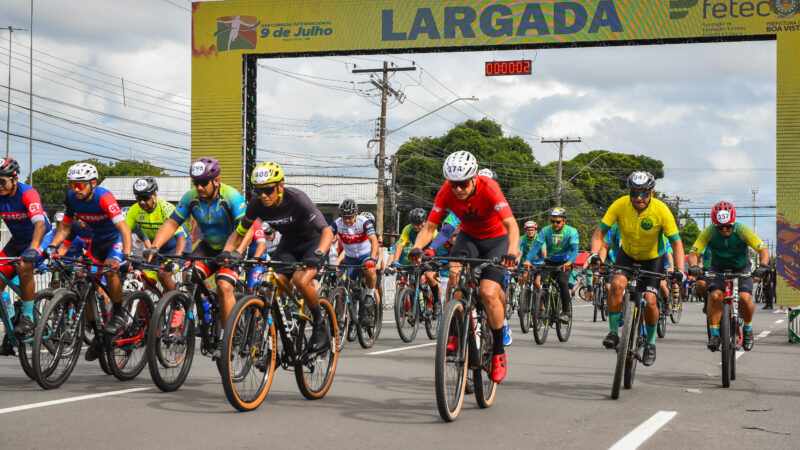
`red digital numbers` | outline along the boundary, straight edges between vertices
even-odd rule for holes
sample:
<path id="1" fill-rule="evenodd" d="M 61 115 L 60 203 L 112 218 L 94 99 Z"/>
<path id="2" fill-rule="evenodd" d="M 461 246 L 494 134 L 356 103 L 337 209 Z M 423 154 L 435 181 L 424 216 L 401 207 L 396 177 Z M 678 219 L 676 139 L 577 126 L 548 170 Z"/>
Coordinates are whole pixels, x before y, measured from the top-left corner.
<path id="1" fill-rule="evenodd" d="M 518 75 L 532 75 L 531 66 L 531 60 L 515 60 L 513 61 L 494 61 L 485 63 L 485 76 L 491 76 Z"/>

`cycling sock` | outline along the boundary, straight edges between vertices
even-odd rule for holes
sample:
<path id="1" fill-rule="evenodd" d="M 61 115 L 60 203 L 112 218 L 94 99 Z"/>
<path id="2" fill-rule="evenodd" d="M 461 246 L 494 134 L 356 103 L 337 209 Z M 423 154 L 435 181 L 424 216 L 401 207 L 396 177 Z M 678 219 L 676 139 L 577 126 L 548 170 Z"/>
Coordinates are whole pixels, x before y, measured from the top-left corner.
<path id="1" fill-rule="evenodd" d="M 496 330 L 495 329 L 491 329 L 493 340 L 493 355 L 500 355 L 505 353 L 503 342 L 503 329 L 502 327 Z"/>
<path id="2" fill-rule="evenodd" d="M 440 286 L 438 285 L 434 288 L 432 288 L 432 292 L 433 298 L 434 303 L 439 303 L 440 301 L 440 292 L 439 294 Z"/>
<path id="3" fill-rule="evenodd" d="M 658 324 L 652 324 L 654 325 L 646 324 L 645 325 L 645 326 L 647 334 L 647 343 L 650 344 L 655 344 L 656 336 L 656 331 Z"/>
<path id="4" fill-rule="evenodd" d="M 314 324 L 318 324 L 323 322 L 323 318 L 321 312 L 321 308 L 318 304 L 318 306 L 310 308 L 311 314 L 314 321 Z"/>
<path id="5" fill-rule="evenodd" d="M 719 325 L 710 325 L 710 331 L 712 336 L 716 336 L 719 337 L 720 335 L 719 329 Z"/>
<path id="6" fill-rule="evenodd" d="M 744 325 L 743 330 L 746 331 L 752 331 L 752 322 L 745 322 Z"/>
<path id="7" fill-rule="evenodd" d="M 621 312 L 608 312 L 609 331 L 614 333 L 618 333 L 619 321 L 621 316 Z"/>
<path id="8" fill-rule="evenodd" d="M 121 315 L 123 310 L 121 301 L 117 303 L 112 303 L 112 314 L 115 315 Z"/>
<path id="9" fill-rule="evenodd" d="M 27 316 L 31 319 L 33 319 L 33 312 L 34 302 L 32 301 L 23 301 L 22 304 L 22 314 Z"/>
<path id="10" fill-rule="evenodd" d="M 672 298 L 674 302 L 676 302 L 678 301 L 680 292 L 678 288 L 674 286 L 672 288 Z"/>

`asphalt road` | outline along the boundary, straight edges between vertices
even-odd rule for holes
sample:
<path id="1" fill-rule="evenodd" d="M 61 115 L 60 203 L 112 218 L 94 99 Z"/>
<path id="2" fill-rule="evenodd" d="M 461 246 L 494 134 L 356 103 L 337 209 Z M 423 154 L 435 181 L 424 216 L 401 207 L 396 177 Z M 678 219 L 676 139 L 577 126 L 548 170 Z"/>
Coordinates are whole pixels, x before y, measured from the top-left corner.
<path id="1" fill-rule="evenodd" d="M 444 424 L 435 405 L 432 343 L 421 329 L 413 344 L 402 344 L 388 312 L 381 337 L 373 349 L 363 351 L 356 342 L 348 343 L 341 354 L 332 389 L 323 400 L 306 401 L 296 387 L 293 373 L 278 369 L 268 399 L 254 412 L 238 413 L 226 401 L 214 363 L 198 354 L 186 384 L 178 392 L 164 393 L 153 386 L 146 369 L 138 379 L 124 383 L 103 374 L 97 364 L 80 361 L 71 377 L 59 390 L 44 391 L 23 375 L 16 358 L 0 358 L 0 425 L 4 431 L 1 448 L 137 448 L 156 445 L 162 448 L 250 448 L 270 446 L 281 448 L 384 448 L 483 447 L 490 445 L 514 448 L 609 448 L 618 443 L 624 448 L 633 448 L 649 435 L 640 448 L 798 448 L 800 396 L 800 344 L 787 344 L 786 315 L 758 309 L 753 329 L 758 337 L 754 350 L 741 355 L 737 362 L 737 378 L 727 390 L 721 387 L 719 355 L 705 349 L 704 317 L 698 304 L 687 304 L 680 325 L 669 325 L 665 339 L 658 340 L 656 364 L 650 368 L 639 366 L 633 390 L 623 390 L 618 400 L 610 400 L 615 354 L 600 347 L 608 325 L 591 322 L 591 308 L 575 303 L 576 319 L 569 342 L 560 344 L 553 332 L 544 346 L 535 345 L 531 334 L 522 334 L 514 321 L 514 343 L 508 349 L 509 372 L 490 409 L 480 410 L 470 395 L 456 423 Z M 80 398 L 91 394 L 110 394 L 103 396 Z"/>

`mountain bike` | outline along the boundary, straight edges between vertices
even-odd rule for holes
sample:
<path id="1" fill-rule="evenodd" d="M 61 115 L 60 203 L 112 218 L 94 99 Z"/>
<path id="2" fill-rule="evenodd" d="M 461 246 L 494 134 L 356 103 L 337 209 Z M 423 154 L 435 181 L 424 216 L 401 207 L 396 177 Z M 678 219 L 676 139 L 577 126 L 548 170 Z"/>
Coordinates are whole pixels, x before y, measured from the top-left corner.
<path id="1" fill-rule="evenodd" d="M 535 285 L 535 279 L 541 272 L 534 267 L 530 267 L 525 274 L 525 281 L 521 287 L 519 311 L 520 326 L 522 333 L 528 333 L 535 320 L 535 305 L 537 293 Z"/>
<path id="2" fill-rule="evenodd" d="M 668 301 L 672 301 L 672 314 L 670 315 L 670 319 L 673 324 L 679 323 L 682 316 L 683 306 L 684 297 L 686 296 L 687 290 L 679 286 L 679 290 L 677 300 L 671 299 Z"/>
<path id="3" fill-rule="evenodd" d="M 598 314 L 602 322 L 607 320 L 607 299 L 606 282 L 603 274 L 599 274 L 594 279 L 595 286 L 594 289 L 594 294 L 592 298 L 593 304 L 593 322 L 597 322 Z"/>
<path id="4" fill-rule="evenodd" d="M 561 301 L 560 290 L 556 280 L 557 275 L 561 270 L 560 266 L 542 266 L 542 287 L 536 298 L 533 308 L 535 312 L 532 328 L 535 341 L 538 345 L 543 345 L 546 341 L 549 329 L 554 325 L 560 342 L 566 342 L 569 338 L 571 330 L 573 314 L 571 301 L 567 312 L 569 318 L 567 323 L 562 323 L 559 318 L 559 312 L 561 308 Z"/>
<path id="5" fill-rule="evenodd" d="M 738 304 L 739 300 L 739 286 L 738 279 L 744 279 L 752 277 L 751 273 L 735 273 L 727 272 L 705 272 L 705 279 L 721 278 L 725 279 L 725 289 L 722 304 L 722 316 L 719 329 L 721 340 L 720 346 L 722 375 L 722 386 L 726 388 L 730 387 L 730 381 L 736 379 L 736 352 L 741 346 L 743 337 L 742 330 L 743 320 L 739 314 Z"/>
<path id="6" fill-rule="evenodd" d="M 657 336 L 660 338 L 664 338 L 666 333 L 667 325 L 667 309 L 668 307 L 667 302 L 671 302 L 672 300 L 667 298 L 661 293 L 659 288 L 659 292 L 657 294 L 657 302 L 659 313 L 659 317 L 657 325 Z"/>
<path id="7" fill-rule="evenodd" d="M 438 412 L 444 421 L 450 422 L 456 419 L 462 407 L 467 381 L 467 371 L 471 370 L 476 400 L 479 408 L 487 408 L 491 406 L 497 391 L 497 384 L 491 378 L 491 368 L 493 345 L 493 338 L 478 290 L 481 271 L 492 265 L 503 267 L 495 261 L 486 259 L 443 257 L 437 257 L 437 260 L 462 263 L 463 267 L 460 273 L 456 289 L 457 293 L 445 306 L 441 318 L 441 325 L 437 335 L 435 365 L 435 389 Z"/>
<path id="8" fill-rule="evenodd" d="M 308 313 L 304 299 L 290 290 L 273 272 L 273 268 L 288 267 L 298 270 L 303 264 L 258 260 L 243 261 L 246 266 L 260 265 L 268 267 L 255 295 L 246 295 L 238 300 L 227 320 L 222 346 L 221 368 L 222 382 L 226 397 L 233 407 L 240 411 L 250 411 L 255 409 L 264 401 L 272 382 L 275 369 L 279 363 L 285 369 L 294 371 L 297 385 L 302 394 L 309 400 L 323 398 L 331 387 L 338 361 L 337 342 L 337 319 L 332 305 L 324 298 L 318 299 L 330 338 L 328 348 L 314 352 L 308 349 L 313 320 Z M 286 297 L 296 308 L 289 315 L 279 297 Z"/>
<path id="9" fill-rule="evenodd" d="M 335 311 L 339 329 L 338 352 L 344 347 L 344 334 L 352 329 L 351 333 L 355 333 L 361 346 L 366 349 L 372 347 L 377 339 L 382 328 L 382 306 L 377 299 L 370 295 L 364 297 L 361 292 L 365 282 L 362 277 L 362 265 L 341 265 L 336 266 L 345 273 L 337 278 L 339 281 L 328 299 L 331 303 Z M 358 270 L 353 278 L 347 276 L 347 271 L 350 267 Z"/>
<path id="10" fill-rule="evenodd" d="M 520 305 L 520 296 L 524 286 L 519 286 L 518 278 L 526 272 L 526 270 L 521 268 L 517 268 L 507 272 L 507 286 L 505 290 L 506 301 L 505 310 L 505 316 L 506 320 L 510 320 L 514 312 L 519 311 Z"/>
<path id="11" fill-rule="evenodd" d="M 431 267 L 427 264 L 401 266 L 397 268 L 399 282 L 394 309 L 396 326 L 401 340 L 406 343 L 412 342 L 417 334 L 420 322 L 425 322 L 426 333 L 430 339 L 435 339 L 437 330 L 439 326 L 440 305 L 434 305 L 432 290 L 427 283 L 422 280 L 425 272 L 431 271 Z"/>

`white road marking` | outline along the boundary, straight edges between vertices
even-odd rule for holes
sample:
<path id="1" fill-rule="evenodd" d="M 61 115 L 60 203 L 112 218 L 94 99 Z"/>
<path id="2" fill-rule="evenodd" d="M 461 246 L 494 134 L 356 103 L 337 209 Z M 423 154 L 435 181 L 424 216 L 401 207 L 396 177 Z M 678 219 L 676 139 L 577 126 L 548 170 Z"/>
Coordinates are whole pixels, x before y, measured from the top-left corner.
<path id="1" fill-rule="evenodd" d="M 587 305 L 585 305 L 573 306 L 573 308 L 590 307 L 594 306 L 591 304 Z"/>
<path id="2" fill-rule="evenodd" d="M 784 320 L 782 319 L 780 319 L 775 322 L 776 324 L 780 324 L 784 322 Z"/>
<path id="3" fill-rule="evenodd" d="M 81 396 L 49 401 L 0 409 L 0 414 L 4 414 L 14 412 L 31 409 L 49 406 L 78 401 L 86 400 L 108 396 L 119 395 L 151 389 L 151 387 L 142 387 L 108 392 L 88 395 Z"/>
<path id="4" fill-rule="evenodd" d="M 675 411 L 659 411 L 646 421 L 633 430 L 612 446 L 610 450 L 632 450 L 637 448 L 673 418 L 678 413 Z"/>
<path id="5" fill-rule="evenodd" d="M 756 338 L 758 339 L 767 337 L 771 332 L 770 330 L 764 330 L 766 331 L 762 331 Z"/>
<path id="6" fill-rule="evenodd" d="M 429 346 L 436 345 L 436 342 L 421 344 L 419 345 L 409 346 L 391 349 L 374 352 L 365 353 L 368 355 L 377 355 L 394 352 Z"/>
<path id="7" fill-rule="evenodd" d="M 738 359 L 740 359 L 738 358 L 745 354 L 745 352 L 743 351 L 737 351 L 736 354 L 735 358 Z"/>
<path id="8" fill-rule="evenodd" d="M 396 323 L 395 322 L 394 320 L 389 320 L 391 321 L 382 321 L 382 324 L 392 323 Z"/>

